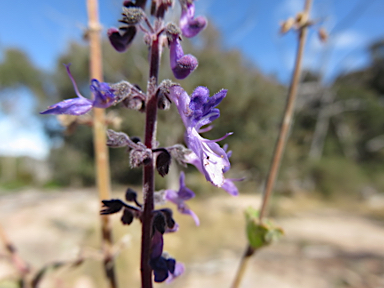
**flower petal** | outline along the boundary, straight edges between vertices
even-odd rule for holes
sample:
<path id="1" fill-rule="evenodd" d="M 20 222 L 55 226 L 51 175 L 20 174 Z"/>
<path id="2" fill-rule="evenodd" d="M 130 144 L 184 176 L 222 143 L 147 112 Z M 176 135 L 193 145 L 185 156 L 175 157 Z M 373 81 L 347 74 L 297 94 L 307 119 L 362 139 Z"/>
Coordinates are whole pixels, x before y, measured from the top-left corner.
<path id="1" fill-rule="evenodd" d="M 171 272 L 166 281 L 166 283 L 170 283 L 177 277 L 183 274 L 185 270 L 185 267 L 183 263 L 178 262 L 177 261 L 173 272 L 172 274 Z"/>
<path id="2" fill-rule="evenodd" d="M 102 108 L 107 108 L 111 106 L 115 103 L 116 97 L 113 92 L 114 92 L 114 88 L 113 90 L 108 84 L 104 82 L 100 82 L 96 79 L 92 79 L 90 87 L 90 89 L 94 96 L 93 105 L 93 107 Z"/>
<path id="3" fill-rule="evenodd" d="M 48 109 L 42 112 L 39 113 L 42 114 L 52 114 L 56 115 L 61 114 L 76 115 L 76 116 L 85 114 L 86 113 L 90 111 L 92 107 L 92 103 L 93 102 L 88 99 L 81 97 L 77 97 L 79 98 L 74 98 L 65 100 L 48 107 Z"/>

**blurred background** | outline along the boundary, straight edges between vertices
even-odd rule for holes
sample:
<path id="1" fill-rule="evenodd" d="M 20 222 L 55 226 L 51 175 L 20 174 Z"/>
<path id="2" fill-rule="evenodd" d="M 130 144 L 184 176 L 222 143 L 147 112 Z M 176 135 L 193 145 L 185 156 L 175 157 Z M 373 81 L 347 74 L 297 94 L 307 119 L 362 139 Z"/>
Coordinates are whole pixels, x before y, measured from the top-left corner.
<path id="1" fill-rule="evenodd" d="M 243 283 L 243 287 L 384 287 L 384 44 L 384 1 L 379 0 L 314 1 L 311 15 L 315 23 L 310 30 L 304 55 L 303 73 L 296 106 L 295 117 L 281 167 L 270 213 L 287 233 L 285 238 L 253 258 Z M 87 17 L 85 1 L 14 0 L 0 3 L 0 223 L 25 260 L 36 270 L 53 261 L 75 259 L 80 251 L 91 259 L 79 268 L 60 269 L 50 273 L 42 287 L 105 287 L 97 251 L 99 244 L 99 206 L 96 193 L 92 135 L 89 118 L 42 116 L 38 112 L 63 99 L 76 97 L 63 65 L 71 63 L 71 70 L 82 94 L 89 97 L 89 55 L 87 37 Z M 303 9 L 304 0 L 242 1 L 198 0 L 196 4 L 196 15 L 206 15 L 210 25 L 194 40 L 183 39 L 183 52 L 193 54 L 199 61 L 198 69 L 187 79 L 179 81 L 189 94 L 198 85 L 209 87 L 212 95 L 223 88 L 228 89 L 228 95 L 219 107 L 222 116 L 216 120 L 214 129 L 206 134 L 206 138 L 217 139 L 229 131 L 235 133 L 225 140 L 232 152 L 230 178 L 247 178 L 237 185 L 242 195 L 234 198 L 213 187 L 192 166 L 187 169 L 187 185 L 198 194 L 191 204 L 203 224 L 198 228 L 186 217 L 176 215 L 181 228 L 178 233 L 166 236 L 166 249 L 187 266 L 187 274 L 170 287 L 228 287 L 234 274 L 245 243 L 243 209 L 250 205 L 257 207 L 272 155 L 290 82 L 298 36 L 292 31 L 284 35 L 279 34 L 280 23 Z M 127 53 L 121 54 L 114 51 L 104 36 L 103 49 L 104 78 L 106 82 L 117 82 L 123 79 L 145 88 L 148 74 L 147 51 L 141 37 L 137 37 Z M 124 248 L 117 260 L 118 276 L 122 287 L 139 287 L 139 224 L 124 228 L 114 217 L 115 239 L 122 239 Z M 128 186 L 140 191 L 141 171 L 130 169 L 128 156 L 123 149 L 110 149 L 111 177 L 114 197 L 121 197 Z M 143 136 L 143 114 L 114 106 L 106 112 L 111 129 L 124 131 L 133 136 Z M 158 140 L 164 146 L 183 141 L 183 129 L 175 109 L 159 112 Z M 118 25 L 122 0 L 99 0 L 100 19 L 105 37 L 107 28 Z M 16 287 L 12 268 L 2 256 L 0 267 L 0 287 Z M 165 180 L 158 176 L 157 189 L 172 187 L 181 167 L 176 167 Z M 166 49 L 163 55 L 160 79 L 173 79 Z M 322 27 L 330 34 L 326 43 L 321 42 L 318 32 Z M 170 20 L 177 21 L 180 14 L 178 3 Z"/>

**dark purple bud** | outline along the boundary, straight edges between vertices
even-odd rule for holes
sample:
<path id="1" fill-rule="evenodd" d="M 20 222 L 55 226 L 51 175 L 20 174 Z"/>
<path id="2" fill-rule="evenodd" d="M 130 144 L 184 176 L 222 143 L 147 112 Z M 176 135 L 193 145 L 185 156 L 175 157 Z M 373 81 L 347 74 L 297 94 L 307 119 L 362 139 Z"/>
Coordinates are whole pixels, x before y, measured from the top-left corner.
<path id="1" fill-rule="evenodd" d="M 144 9 L 146 4 L 146 0 L 135 0 L 137 1 L 126 0 L 125 2 L 124 0 L 123 6 L 128 7 L 126 8 L 133 7 L 140 7 L 140 8 Z"/>
<path id="2" fill-rule="evenodd" d="M 120 28 L 121 34 L 117 28 L 112 28 L 108 29 L 107 33 L 111 44 L 118 52 L 122 52 L 126 51 L 129 46 L 134 38 L 136 34 L 137 30 L 135 26 L 130 26 L 126 27 Z"/>
<path id="3" fill-rule="evenodd" d="M 122 16 L 123 14 L 123 19 L 118 22 L 120 22 L 129 25 L 135 25 L 139 23 L 144 17 L 145 16 L 144 11 L 140 8 L 132 7 L 128 7 L 130 8 L 123 7 L 123 11 Z"/>
<path id="4" fill-rule="evenodd" d="M 123 6 L 127 8 L 134 7 L 136 7 L 135 3 L 133 1 L 127 0 L 123 2 Z"/>
<path id="5" fill-rule="evenodd" d="M 161 149 L 161 152 L 157 155 L 156 162 L 156 168 L 159 174 L 163 177 L 168 174 L 169 170 L 169 167 L 171 163 L 171 154 L 165 149 Z"/>
<path id="6" fill-rule="evenodd" d="M 129 202 L 134 202 L 137 206 L 141 208 L 142 206 L 142 204 L 137 201 L 137 194 L 133 189 L 129 188 L 128 188 L 125 194 L 125 199 Z"/>
<path id="7" fill-rule="evenodd" d="M 167 227 L 165 216 L 165 215 L 159 211 L 154 211 L 153 222 L 153 233 L 154 235 L 156 230 L 162 234 L 166 233 L 165 232 Z"/>
<path id="8" fill-rule="evenodd" d="M 126 190 L 125 197 L 126 201 L 131 202 L 135 202 L 137 199 L 137 194 L 133 189 L 129 188 Z"/>
<path id="9" fill-rule="evenodd" d="M 133 142 L 137 144 L 137 143 L 141 142 L 141 141 L 140 137 L 136 136 L 133 136 L 129 138 L 133 141 Z"/>
<path id="10" fill-rule="evenodd" d="M 103 205 L 103 209 L 100 212 L 101 215 L 104 215 L 113 214 L 118 212 L 123 208 L 124 204 L 121 200 L 117 199 L 113 199 L 111 200 L 102 200 Z"/>
<path id="11" fill-rule="evenodd" d="M 167 227 L 170 229 L 174 228 L 176 223 L 174 219 L 173 218 L 173 212 L 172 210 L 168 208 L 164 208 L 164 209 L 157 210 L 160 212 L 164 215 Z"/>
<path id="12" fill-rule="evenodd" d="M 154 281 L 158 283 L 164 282 L 168 277 L 169 271 L 167 263 L 167 260 L 163 257 L 160 256 L 160 257 L 153 259 L 150 260 L 150 265 L 154 272 Z"/>
<path id="13" fill-rule="evenodd" d="M 133 213 L 129 210 L 130 209 L 124 208 L 123 214 L 121 218 L 121 223 L 122 221 L 123 225 L 130 225 L 133 221 L 134 217 Z"/>

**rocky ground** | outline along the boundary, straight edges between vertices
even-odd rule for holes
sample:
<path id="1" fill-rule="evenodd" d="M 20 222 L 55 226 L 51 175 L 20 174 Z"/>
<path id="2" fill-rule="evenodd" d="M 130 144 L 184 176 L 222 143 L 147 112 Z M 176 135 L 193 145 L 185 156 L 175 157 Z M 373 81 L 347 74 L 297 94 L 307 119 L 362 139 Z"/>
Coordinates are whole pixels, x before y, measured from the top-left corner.
<path id="1" fill-rule="evenodd" d="M 253 257 L 247 270 L 241 287 L 280 288 L 290 287 L 298 288 L 359 287 L 376 288 L 384 287 L 384 220 L 374 220 L 360 209 L 355 210 L 331 207 L 326 204 L 313 201 L 304 203 L 287 198 L 281 200 L 276 208 L 285 212 L 276 217 L 276 222 L 284 228 L 286 235 L 281 241 L 266 248 Z M 81 255 L 87 259 L 79 268 L 64 267 L 55 271 L 47 270 L 47 277 L 40 283 L 42 288 L 97 288 L 106 287 L 100 265 L 100 255 L 98 249 L 100 235 L 98 213 L 99 205 L 93 189 L 81 190 L 42 192 L 32 190 L 0 196 L 0 223 L 8 237 L 17 248 L 21 257 L 29 262 L 34 272 L 48 263 L 60 260 L 69 263 Z M 176 219 L 180 226 L 179 232 L 165 236 L 165 249 L 186 265 L 187 271 L 184 276 L 168 286 L 188 288 L 205 287 L 229 287 L 245 245 L 243 209 L 250 205 L 257 206 L 260 201 L 259 197 L 246 195 L 235 198 L 220 193 L 217 197 L 194 201 L 190 205 L 200 218 L 201 226 L 196 228 L 191 218 L 183 215 L 176 215 Z M 126 227 L 120 226 L 118 215 L 113 217 L 115 239 L 120 243 L 121 252 L 117 258 L 117 273 L 121 287 L 139 287 L 138 257 L 139 253 L 139 223 Z M 5 250 L 0 249 L 0 288 L 17 287 L 12 279 L 16 273 L 5 257 Z M 375 200 L 374 210 L 384 210 Z M 155 287 L 166 287 L 165 283 Z"/>

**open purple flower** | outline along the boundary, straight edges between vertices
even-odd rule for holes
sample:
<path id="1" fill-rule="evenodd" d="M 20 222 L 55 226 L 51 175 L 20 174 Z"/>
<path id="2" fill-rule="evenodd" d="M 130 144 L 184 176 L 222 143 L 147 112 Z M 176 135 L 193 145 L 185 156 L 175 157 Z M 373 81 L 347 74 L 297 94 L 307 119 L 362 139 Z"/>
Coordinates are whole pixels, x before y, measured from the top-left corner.
<path id="1" fill-rule="evenodd" d="M 192 72 L 197 68 L 198 64 L 197 60 L 194 56 L 189 54 L 185 55 L 184 54 L 182 47 L 180 43 L 179 34 L 173 34 L 168 37 L 169 41 L 170 55 L 170 62 L 171 68 L 176 79 L 184 79 Z"/>
<path id="2" fill-rule="evenodd" d="M 94 96 L 93 100 L 88 99 L 81 95 L 74 79 L 70 72 L 69 65 L 65 65 L 69 76 L 73 84 L 77 96 L 77 98 L 68 99 L 60 102 L 48 107 L 48 109 L 39 114 L 55 114 L 82 115 L 90 111 L 93 107 L 102 108 L 107 108 L 114 104 L 116 99 L 114 91 L 107 83 L 101 82 L 95 79 L 92 79 L 90 87 L 91 91 Z"/>
<path id="3" fill-rule="evenodd" d="M 186 141 L 188 148 L 193 151 L 186 158 L 186 162 L 196 166 L 199 171 L 215 186 L 223 188 L 232 195 L 237 195 L 238 191 L 236 187 L 230 179 L 225 179 L 224 174 L 230 167 L 230 163 L 226 151 L 215 143 L 227 137 L 230 133 L 219 139 L 213 140 L 206 139 L 200 136 L 199 132 L 202 131 L 202 127 L 209 124 L 220 116 L 220 111 L 216 107 L 222 100 L 226 96 L 227 90 L 222 90 L 209 98 L 209 90 L 205 87 L 196 87 L 190 98 L 181 86 L 176 85 L 170 88 L 170 98 L 176 105 L 183 122 L 186 128 Z"/>
<path id="4" fill-rule="evenodd" d="M 185 186 L 185 177 L 184 172 L 180 172 L 180 187 L 178 192 L 169 189 L 165 191 L 165 199 L 177 205 L 177 208 L 180 213 L 192 216 L 197 226 L 198 226 L 200 222 L 198 217 L 184 202 L 194 197 L 196 197 L 195 196 L 194 192 Z"/>
<path id="5" fill-rule="evenodd" d="M 195 6 L 193 2 L 193 0 L 183 0 L 182 2 L 181 0 L 182 11 L 180 21 L 180 27 L 183 35 L 188 38 L 194 37 L 196 35 L 202 30 L 206 27 L 207 21 L 204 17 L 200 16 L 194 18 L 195 14 Z"/>

